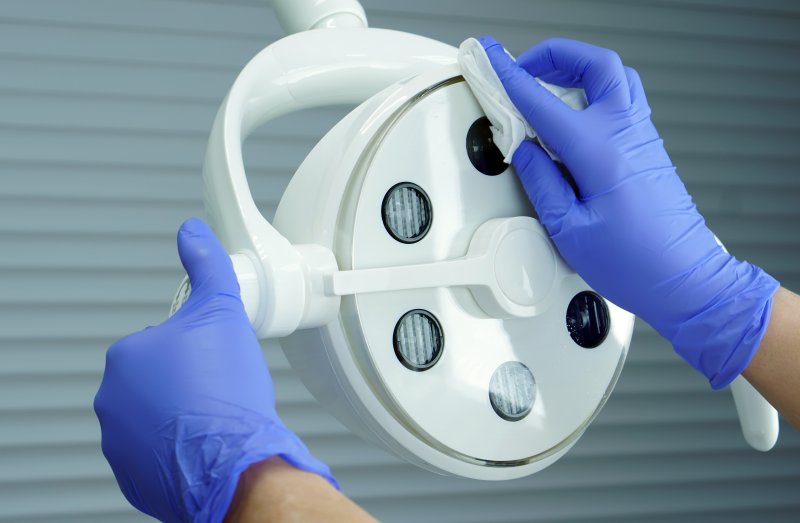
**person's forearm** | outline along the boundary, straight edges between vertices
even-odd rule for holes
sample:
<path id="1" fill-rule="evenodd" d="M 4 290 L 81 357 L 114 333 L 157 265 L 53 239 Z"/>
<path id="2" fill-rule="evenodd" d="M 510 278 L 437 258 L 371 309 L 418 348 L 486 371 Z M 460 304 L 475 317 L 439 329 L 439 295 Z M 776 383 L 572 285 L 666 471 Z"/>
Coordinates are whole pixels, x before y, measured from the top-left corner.
<path id="1" fill-rule="evenodd" d="M 240 477 L 235 496 L 225 520 L 226 523 L 307 523 L 323 522 L 374 523 L 376 520 L 320 476 L 294 468 L 279 457 L 275 457 L 250 466 Z"/>
<path id="2" fill-rule="evenodd" d="M 800 430 L 800 296 L 780 287 L 774 296 L 768 328 L 759 348 L 746 369 L 742 374 L 794 427 Z"/>

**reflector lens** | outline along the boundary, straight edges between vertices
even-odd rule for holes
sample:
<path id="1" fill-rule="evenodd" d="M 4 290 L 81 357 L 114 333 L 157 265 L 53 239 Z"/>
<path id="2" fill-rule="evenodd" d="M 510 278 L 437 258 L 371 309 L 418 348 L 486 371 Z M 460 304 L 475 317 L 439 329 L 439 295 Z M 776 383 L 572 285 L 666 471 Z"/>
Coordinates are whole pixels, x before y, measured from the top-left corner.
<path id="1" fill-rule="evenodd" d="M 519 421 L 530 413 L 536 396 L 536 389 L 534 377 L 528 367 L 520 362 L 510 361 L 499 366 L 492 375 L 489 388 L 489 396 L 492 407 L 499 416 L 508 421 Z"/>
<path id="2" fill-rule="evenodd" d="M 389 190 L 384 198 L 382 208 L 382 219 L 387 231 L 397 240 L 404 243 L 414 243 L 421 240 L 427 233 L 430 227 L 432 219 L 432 211 L 430 201 L 425 192 L 418 186 L 411 183 L 405 182 L 396 185 Z"/>
<path id="3" fill-rule="evenodd" d="M 402 316 L 394 330 L 394 347 L 396 355 L 402 364 L 413 371 L 423 371 L 432 367 L 440 358 L 444 344 L 444 338 L 441 327 L 435 317 L 427 311 L 419 309 L 410 311 Z"/>
<path id="4" fill-rule="evenodd" d="M 604 300 L 596 293 L 589 291 L 584 291 L 576 295 L 570 302 L 567 309 L 566 322 L 569 333 L 574 342 L 584 348 L 594 348 L 600 345 L 606 338 L 610 328 L 609 312 Z"/>
<path id="5" fill-rule="evenodd" d="M 466 142 L 467 153 L 471 163 L 477 170 L 486 175 L 491 176 L 495 176 L 505 172 L 509 165 L 504 162 L 504 157 L 494 142 L 489 119 L 484 116 L 475 121 L 468 130 Z"/>

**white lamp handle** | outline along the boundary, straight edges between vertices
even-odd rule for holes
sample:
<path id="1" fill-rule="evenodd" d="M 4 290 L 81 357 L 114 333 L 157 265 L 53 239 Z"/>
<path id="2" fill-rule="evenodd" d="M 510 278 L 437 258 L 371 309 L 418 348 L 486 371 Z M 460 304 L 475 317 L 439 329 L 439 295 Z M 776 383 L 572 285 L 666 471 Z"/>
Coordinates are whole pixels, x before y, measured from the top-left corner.
<path id="1" fill-rule="evenodd" d="M 775 408 L 743 377 L 739 376 L 730 384 L 741 427 L 745 439 L 752 448 L 761 451 L 768 451 L 774 446 L 778 438 L 779 432 L 778 414 Z"/>
<path id="2" fill-rule="evenodd" d="M 338 311 L 338 298 L 307 300 L 309 263 L 336 271 L 336 263 L 332 254 L 324 249 L 312 246 L 293 246 L 263 218 L 253 201 L 245 173 L 242 155 L 242 144 L 251 131 L 273 118 L 302 109 L 330 105 L 359 103 L 386 87 L 402 79 L 456 61 L 456 49 L 440 42 L 410 34 L 386 30 L 361 28 L 307 31 L 288 36 L 264 49 L 244 67 L 218 112 L 210 136 L 203 173 L 206 210 L 210 222 L 230 254 L 244 253 L 256 262 L 256 270 L 260 272 L 257 284 L 242 287 L 244 302 L 258 303 L 256 311 L 247 310 L 259 337 L 279 337 L 292 332 L 300 326 L 309 327 L 325 323 L 330 311 Z"/>

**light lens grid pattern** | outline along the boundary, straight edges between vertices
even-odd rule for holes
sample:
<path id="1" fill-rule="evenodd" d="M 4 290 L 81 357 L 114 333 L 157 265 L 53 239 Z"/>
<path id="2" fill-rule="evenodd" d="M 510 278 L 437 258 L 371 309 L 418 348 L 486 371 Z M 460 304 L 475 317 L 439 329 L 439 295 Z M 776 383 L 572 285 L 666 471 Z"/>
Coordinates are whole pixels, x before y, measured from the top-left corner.
<path id="1" fill-rule="evenodd" d="M 428 311 L 417 309 L 404 314 L 397 323 L 394 332 L 394 348 L 399 361 L 410 370 L 418 371 L 424 371 L 434 366 L 441 356 L 444 345 L 444 336 L 438 320 Z"/>
<path id="2" fill-rule="evenodd" d="M 510 361 L 499 366 L 494 372 L 490 381 L 489 392 L 490 403 L 497 414 L 502 418 L 508 421 L 519 421 L 529 414 L 533 406 L 536 394 L 536 387 L 534 378 L 530 370 L 522 362 Z"/>
<path id="3" fill-rule="evenodd" d="M 384 198 L 382 208 L 382 217 L 384 225 L 393 238 L 404 243 L 414 243 L 421 240 L 427 233 L 431 225 L 432 219 L 432 211 L 430 201 L 425 192 L 418 186 L 407 181 L 394 186 L 389 190 Z"/>

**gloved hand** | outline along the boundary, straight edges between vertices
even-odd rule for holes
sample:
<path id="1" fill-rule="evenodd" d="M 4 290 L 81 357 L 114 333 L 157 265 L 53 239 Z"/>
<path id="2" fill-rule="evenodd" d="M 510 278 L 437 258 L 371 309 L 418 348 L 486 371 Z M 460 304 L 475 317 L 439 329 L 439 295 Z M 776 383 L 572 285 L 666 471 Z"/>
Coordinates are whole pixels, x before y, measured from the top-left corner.
<path id="1" fill-rule="evenodd" d="M 183 224 L 178 234 L 178 252 L 192 284 L 191 296 L 177 313 L 160 325 L 122 338 L 108 349 L 105 374 L 94 404 L 102 432 L 102 449 L 125 496 L 134 507 L 165 522 L 219 522 L 224 518 L 242 472 L 251 464 L 278 455 L 296 467 L 319 474 L 337 486 L 327 467 L 312 456 L 298 437 L 283 425 L 276 412 L 273 385 L 258 342 L 245 314 L 231 260 L 204 221 L 192 218 Z"/>
<path id="2" fill-rule="evenodd" d="M 511 160 L 542 222 L 564 259 L 597 291 L 616 304 L 641 317 L 671 342 L 678 353 L 708 378 L 713 388 L 726 386 L 746 367 L 765 333 L 777 282 L 757 266 L 736 260 L 720 247 L 681 181 L 650 118 L 650 111 L 638 73 L 623 65 L 615 52 L 573 40 L 548 39 L 524 53 L 515 62 L 493 38 L 485 37 L 480 40 L 511 101 L 535 129 L 542 141 L 558 155 L 576 182 L 577 194 L 539 144 L 524 141 Z M 534 77 L 565 87 L 583 87 L 590 105 L 583 111 L 572 110 L 535 81 Z"/>

